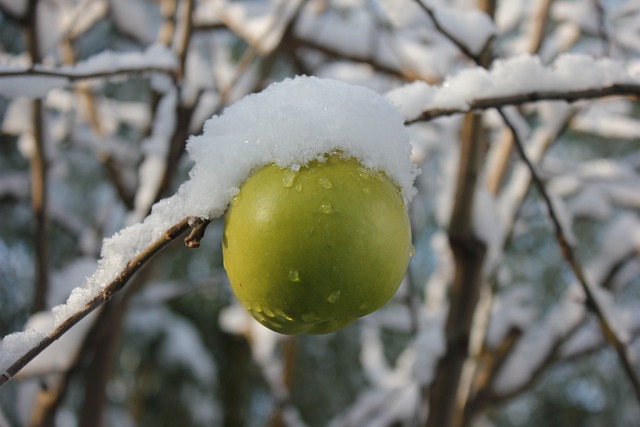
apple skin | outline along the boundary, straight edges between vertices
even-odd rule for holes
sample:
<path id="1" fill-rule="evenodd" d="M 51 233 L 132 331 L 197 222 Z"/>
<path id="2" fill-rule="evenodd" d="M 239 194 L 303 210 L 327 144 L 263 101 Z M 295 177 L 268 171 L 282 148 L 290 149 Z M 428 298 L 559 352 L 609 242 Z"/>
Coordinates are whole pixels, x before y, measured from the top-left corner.
<path id="1" fill-rule="evenodd" d="M 398 187 L 383 173 L 365 168 L 355 159 L 332 153 L 323 161 L 313 161 L 297 170 L 283 169 L 273 164 L 263 167 L 247 179 L 226 212 L 223 236 L 223 260 L 234 294 L 255 319 L 268 328 L 283 334 L 320 334 L 332 332 L 382 307 L 396 292 L 407 269 L 412 249 L 411 232 L 407 210 Z"/>

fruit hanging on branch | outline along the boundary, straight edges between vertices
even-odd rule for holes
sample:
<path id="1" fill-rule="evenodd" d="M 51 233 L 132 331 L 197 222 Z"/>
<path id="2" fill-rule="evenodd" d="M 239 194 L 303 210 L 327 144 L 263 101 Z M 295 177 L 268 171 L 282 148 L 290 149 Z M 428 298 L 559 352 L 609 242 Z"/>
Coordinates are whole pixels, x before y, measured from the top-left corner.
<path id="1" fill-rule="evenodd" d="M 358 160 L 340 153 L 335 153 L 295 170 L 269 165 L 252 175 L 242 186 L 226 214 L 223 241 L 224 262 L 234 293 L 253 317 L 266 327 L 284 334 L 310 333 L 319 334 L 331 332 L 382 307 L 395 293 L 407 269 L 411 248 L 411 232 L 406 208 L 399 188 L 385 173 L 364 167 Z"/>
<path id="2" fill-rule="evenodd" d="M 203 134 L 189 139 L 187 149 L 195 164 L 187 181 L 170 204 L 188 207 L 188 216 L 209 220 L 224 215 L 223 259 L 233 290 L 244 307 L 263 325 L 284 334 L 331 332 L 379 308 L 392 298 L 406 272 L 412 248 L 407 206 L 415 192 L 413 183 L 418 171 L 411 161 L 411 149 L 402 114 L 388 100 L 370 89 L 337 81 L 312 77 L 297 77 L 271 85 L 262 92 L 245 97 L 205 123 Z"/>

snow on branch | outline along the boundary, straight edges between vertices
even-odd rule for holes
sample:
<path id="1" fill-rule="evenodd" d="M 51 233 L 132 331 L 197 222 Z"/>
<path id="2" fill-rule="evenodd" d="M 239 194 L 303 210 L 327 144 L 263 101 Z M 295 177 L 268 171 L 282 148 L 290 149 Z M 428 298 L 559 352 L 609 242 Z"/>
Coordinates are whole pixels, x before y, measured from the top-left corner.
<path id="1" fill-rule="evenodd" d="M 68 331 L 81 320 L 105 302 L 109 300 L 124 287 L 128 280 L 155 254 L 177 238 L 190 227 L 189 218 L 185 218 L 167 230 L 159 237 L 137 253 L 132 259 L 126 262 L 115 278 L 105 285 L 103 290 L 95 295 L 87 301 L 77 304 L 69 302 L 64 306 L 58 306 L 58 308 L 64 307 L 74 311 L 52 330 L 45 334 L 30 330 L 14 333 L 5 337 L 0 342 L 0 386 L 2 386 L 39 354 Z M 60 313 L 56 313 L 54 309 L 54 316 L 58 317 Z"/>
<path id="2" fill-rule="evenodd" d="M 640 97 L 640 75 L 636 72 L 632 72 L 623 62 L 609 59 L 598 59 L 578 54 L 567 54 L 560 56 L 551 66 L 545 66 L 538 56 L 526 54 L 503 60 L 496 60 L 490 69 L 479 67 L 466 69 L 444 81 L 442 85 L 433 86 L 423 82 L 413 82 L 390 92 L 386 95 L 403 112 L 408 124 L 429 120 L 442 116 L 511 105 L 515 105 L 544 100 L 561 100 L 573 102 L 583 99 L 601 98 L 614 95 Z"/>
<path id="3" fill-rule="evenodd" d="M 157 72 L 171 74 L 177 69 L 177 59 L 174 53 L 168 48 L 158 44 L 153 44 L 143 52 L 102 52 L 74 65 L 54 68 L 38 64 L 31 67 L 19 67 L 11 65 L 0 64 L 0 95 L 9 97 L 24 96 L 36 98 L 45 96 L 50 90 L 67 86 L 74 81 L 99 78 L 109 78 L 139 73 Z"/>

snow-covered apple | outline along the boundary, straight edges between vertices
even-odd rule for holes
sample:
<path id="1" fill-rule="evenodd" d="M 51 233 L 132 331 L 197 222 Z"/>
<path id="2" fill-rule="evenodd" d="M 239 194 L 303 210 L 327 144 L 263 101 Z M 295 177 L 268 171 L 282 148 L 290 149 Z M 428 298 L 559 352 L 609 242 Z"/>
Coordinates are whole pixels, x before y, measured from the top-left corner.
<path id="1" fill-rule="evenodd" d="M 380 308 L 394 295 L 407 269 L 412 246 L 408 214 L 399 188 L 385 173 L 365 168 L 355 159 L 334 153 L 321 160 L 315 160 L 296 170 L 272 165 L 265 166 L 247 179 L 233 200 L 225 216 L 223 243 L 224 264 L 236 296 L 253 317 L 269 329 L 285 334 L 309 333 L 318 334 L 331 332 Z"/>

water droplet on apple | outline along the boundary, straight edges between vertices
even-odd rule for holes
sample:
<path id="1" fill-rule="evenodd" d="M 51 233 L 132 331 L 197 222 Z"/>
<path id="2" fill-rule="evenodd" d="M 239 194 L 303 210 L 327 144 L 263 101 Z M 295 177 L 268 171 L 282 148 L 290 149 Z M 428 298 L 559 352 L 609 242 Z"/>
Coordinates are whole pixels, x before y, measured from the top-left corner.
<path id="1" fill-rule="evenodd" d="M 365 187 L 367 186 L 363 187 L 362 188 L 362 192 L 365 194 L 369 194 L 370 192 L 370 191 L 369 187 Z"/>
<path id="2" fill-rule="evenodd" d="M 318 179 L 318 184 L 319 182 L 320 186 L 326 189 L 331 189 L 332 187 L 332 183 L 329 179 L 325 177 L 322 177 Z"/>
<path id="3" fill-rule="evenodd" d="M 295 189 L 297 192 L 301 192 L 303 187 L 302 184 L 303 183 L 298 183 L 295 185 Z"/>
<path id="4" fill-rule="evenodd" d="M 264 313 L 267 317 L 271 318 L 275 317 L 275 312 L 269 307 L 264 307 Z"/>
<path id="5" fill-rule="evenodd" d="M 293 170 L 288 169 L 283 172 L 282 183 L 282 185 L 286 188 L 290 188 L 293 186 L 295 179 L 297 175 L 297 171 L 293 171 Z"/>
<path id="6" fill-rule="evenodd" d="M 341 292 L 341 291 L 337 289 L 333 291 L 327 296 L 327 301 L 330 303 L 335 303 L 339 299 Z"/>
<path id="7" fill-rule="evenodd" d="M 267 319 L 262 313 L 254 312 L 253 311 L 252 315 L 257 321 L 261 322 L 265 322 Z"/>
<path id="8" fill-rule="evenodd" d="M 308 313 L 303 313 L 301 316 L 302 321 L 308 323 L 313 323 L 319 321 L 320 319 L 314 312 L 310 312 Z"/>
<path id="9" fill-rule="evenodd" d="M 290 321 L 291 321 L 294 319 L 282 310 L 280 309 L 276 309 L 275 312 L 277 318 L 281 320 Z"/>
<path id="10" fill-rule="evenodd" d="M 231 201 L 231 205 L 233 206 L 237 206 L 241 200 L 242 197 L 241 194 L 234 195 Z"/>
<path id="11" fill-rule="evenodd" d="M 300 277 L 298 269 L 292 268 L 289 272 L 288 276 L 290 281 L 294 282 L 298 282 L 300 281 Z"/>
<path id="12" fill-rule="evenodd" d="M 415 255 L 415 248 L 413 244 L 411 244 L 410 249 L 409 256 L 412 257 Z"/>
<path id="13" fill-rule="evenodd" d="M 333 212 L 333 208 L 329 200 L 327 199 L 323 199 L 321 202 L 320 207 L 320 211 L 325 214 L 330 214 Z"/>

